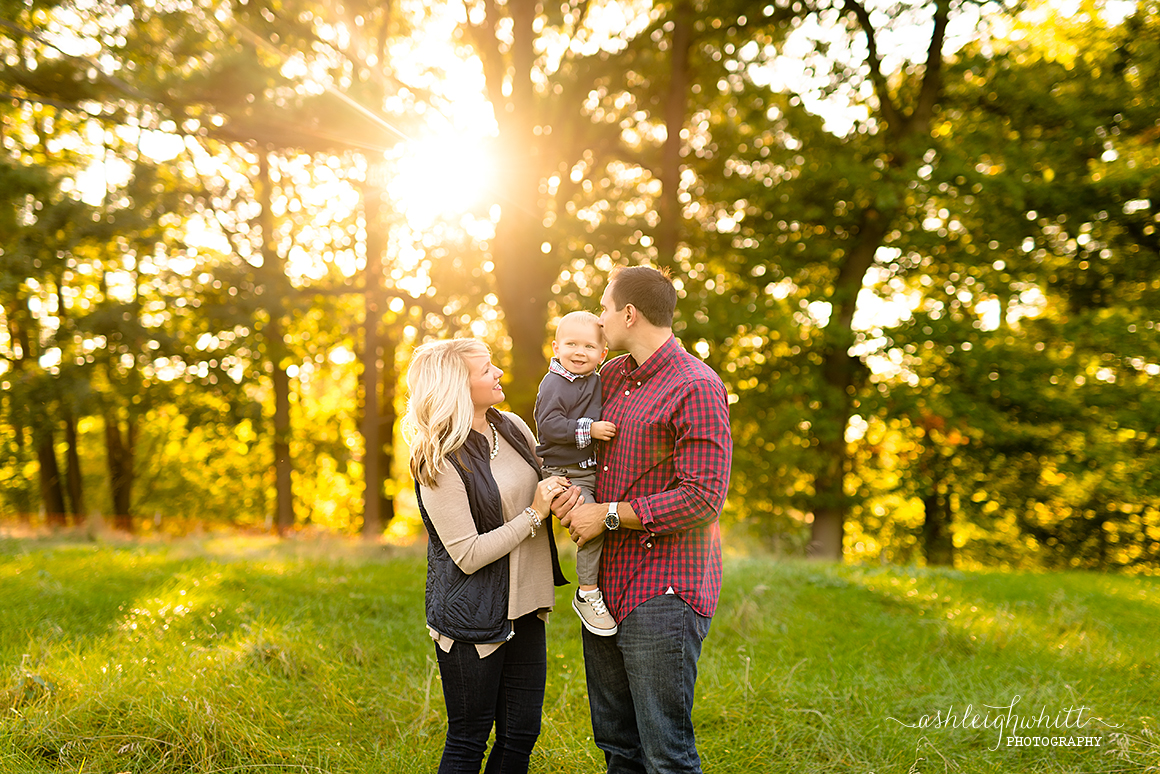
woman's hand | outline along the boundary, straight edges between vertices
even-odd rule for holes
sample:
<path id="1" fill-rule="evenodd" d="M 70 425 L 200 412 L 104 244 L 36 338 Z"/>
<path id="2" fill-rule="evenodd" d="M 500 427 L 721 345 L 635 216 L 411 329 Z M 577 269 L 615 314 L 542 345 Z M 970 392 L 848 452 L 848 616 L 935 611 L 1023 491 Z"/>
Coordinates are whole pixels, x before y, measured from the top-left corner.
<path id="1" fill-rule="evenodd" d="M 535 492 L 532 507 L 541 514 L 542 518 L 548 518 L 554 500 L 567 490 L 571 486 L 567 478 L 560 476 L 551 476 L 538 483 Z M 579 491 L 579 487 L 571 487 L 572 489 Z"/>
<path id="2" fill-rule="evenodd" d="M 557 495 L 551 506 L 553 515 L 560 517 L 566 514 L 583 501 L 583 497 L 579 486 L 568 486 L 561 494 Z"/>

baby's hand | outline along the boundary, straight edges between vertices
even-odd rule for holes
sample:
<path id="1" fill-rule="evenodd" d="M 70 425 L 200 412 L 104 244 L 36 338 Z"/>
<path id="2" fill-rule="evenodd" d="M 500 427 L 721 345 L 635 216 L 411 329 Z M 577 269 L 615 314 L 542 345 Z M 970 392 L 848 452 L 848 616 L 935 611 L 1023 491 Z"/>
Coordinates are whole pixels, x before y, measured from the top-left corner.
<path id="1" fill-rule="evenodd" d="M 592 438 L 602 441 L 606 441 L 610 440 L 615 436 L 616 428 L 613 423 L 605 421 L 597 421 L 592 423 L 590 430 Z"/>

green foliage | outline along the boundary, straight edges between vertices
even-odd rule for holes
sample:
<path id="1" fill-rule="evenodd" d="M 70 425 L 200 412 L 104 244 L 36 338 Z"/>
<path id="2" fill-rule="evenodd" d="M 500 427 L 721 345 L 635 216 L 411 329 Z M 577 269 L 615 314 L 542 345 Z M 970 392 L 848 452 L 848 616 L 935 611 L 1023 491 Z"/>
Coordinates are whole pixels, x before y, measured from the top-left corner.
<path id="1" fill-rule="evenodd" d="M 755 546 L 799 554 L 811 539 L 811 519 L 846 511 L 846 554 L 893 561 L 1152 570 L 1160 554 L 1158 259 L 1158 5 L 1150 0 L 1115 26 L 1086 4 L 1075 16 L 1022 17 L 1016 8 L 982 7 L 983 20 L 1001 22 L 956 52 L 937 50 L 937 100 L 920 54 L 875 61 L 868 35 L 939 17 L 946 4 L 894 6 L 771 4 L 684 2 L 658 6 L 603 35 L 588 2 L 533 8 L 522 3 L 425 5 L 292 3 L 1 4 L 4 21 L 0 169 L 0 508 L 9 516 L 58 507 L 167 520 L 267 525 L 276 499 L 274 459 L 289 460 L 298 522 L 351 533 L 363 512 L 359 391 L 368 320 L 384 338 L 382 398 L 393 402 L 410 345 L 431 336 L 483 334 L 510 375 L 513 404 L 527 403 L 547 336 L 541 317 L 596 305 L 611 266 L 649 260 L 672 269 L 679 283 L 678 335 L 728 383 L 736 448 L 728 526 Z M 386 193 L 404 133 L 418 138 L 451 113 L 446 62 L 426 62 L 406 43 L 439 26 L 444 11 L 456 15 L 455 56 L 478 58 L 499 131 L 493 197 L 467 216 L 420 223 Z M 852 47 L 811 36 L 816 21 Z M 848 127 L 819 113 L 844 102 Z M 788 61 L 801 61 L 802 78 L 782 80 Z M 969 20 L 975 4 L 955 4 L 957 24 Z M 88 497 L 63 492 L 79 476 Z M 676 53 L 686 35 L 688 63 L 681 70 Z M 165 155 L 148 144 L 181 138 Z M 271 427 L 278 405 L 290 429 Z"/>
<path id="2" fill-rule="evenodd" d="M 913 293 L 922 297 L 912 318 L 882 333 L 877 390 L 865 403 L 867 414 L 881 417 L 881 439 L 862 450 L 869 465 L 860 478 L 869 490 L 875 477 L 903 474 L 863 510 L 861 533 L 888 554 L 900 530 L 880 516 L 889 497 L 934 497 L 955 517 L 956 551 L 968 561 L 1060 567 L 1153 567 L 1160 556 L 1156 433 L 1160 423 L 1155 407 L 1158 346 L 1154 317 L 1160 286 L 1153 279 L 1160 257 L 1154 237 L 1156 210 L 1149 202 L 1158 180 L 1154 117 L 1160 106 L 1129 74 L 1152 65 L 1135 42 L 1138 33 L 1157 24 L 1156 8 L 1146 5 L 1120 29 L 1072 28 L 1064 21 L 1002 51 L 963 52 L 936 129 L 939 146 L 930 152 L 918 191 L 928 198 L 924 227 L 905 240 L 879 280 L 885 295 Z M 922 521 L 901 530 L 916 538 Z"/>
<path id="3" fill-rule="evenodd" d="M 442 746 L 445 719 L 433 649 L 423 625 L 423 558 L 335 540 L 319 543 L 231 537 L 170 544 L 103 545 L 0 540 L 0 666 L 0 763 L 12 770 L 203 772 L 250 768 L 349 773 L 435 769 Z M 1158 685 L 1152 624 L 1160 593 L 1152 579 L 1078 573 L 1039 575 L 834 565 L 727 559 L 723 595 L 700 661 L 695 723 L 706 767 L 729 772 L 963 771 L 1096 772 L 1112 769 L 1140 771 L 1160 764 L 1154 698 Z M 562 588 L 548 628 L 549 671 L 543 730 L 532 761 L 532 771 L 568 772 L 600 770 L 603 757 L 591 742 L 579 633 Z M 1008 747 L 995 728 L 910 728 L 926 716 L 996 715 L 1015 700 L 1014 714 L 1029 720 L 1083 706 L 1084 727 L 1020 732 L 1048 736 L 1098 736 L 1100 748 Z"/>

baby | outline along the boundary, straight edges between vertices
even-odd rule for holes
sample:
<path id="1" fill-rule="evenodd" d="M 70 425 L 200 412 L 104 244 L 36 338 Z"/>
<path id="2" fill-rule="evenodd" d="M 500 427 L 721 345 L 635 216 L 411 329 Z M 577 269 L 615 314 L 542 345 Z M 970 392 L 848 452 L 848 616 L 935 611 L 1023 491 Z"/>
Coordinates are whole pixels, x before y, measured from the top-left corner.
<path id="1" fill-rule="evenodd" d="M 599 419 L 602 405 L 600 379 L 596 370 L 608 352 L 599 318 L 588 312 L 573 312 L 564 316 L 558 324 L 549 370 L 540 385 L 535 408 L 535 421 L 540 444 L 536 451 L 543 460 L 545 474 L 565 476 L 582 489 L 583 502 L 595 503 L 596 454 L 592 440 L 606 441 L 614 438 L 616 428 L 613 424 Z M 577 555 L 579 589 L 572 604 L 587 629 L 596 635 L 609 636 L 617 632 L 617 624 L 608 611 L 598 586 L 598 578 L 603 539 L 602 535 L 580 546 Z"/>

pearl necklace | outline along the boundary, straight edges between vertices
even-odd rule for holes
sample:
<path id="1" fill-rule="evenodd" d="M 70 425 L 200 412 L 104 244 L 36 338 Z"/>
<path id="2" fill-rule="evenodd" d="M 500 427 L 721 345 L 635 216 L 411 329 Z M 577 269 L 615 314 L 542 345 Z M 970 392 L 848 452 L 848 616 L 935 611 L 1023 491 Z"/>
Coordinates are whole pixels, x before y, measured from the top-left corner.
<path id="1" fill-rule="evenodd" d="M 489 457 L 492 461 L 495 459 L 498 453 L 498 433 L 496 427 L 492 422 L 488 421 L 488 424 L 491 430 L 492 436 L 492 446 Z"/>

